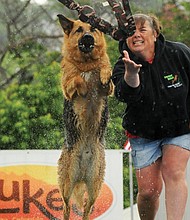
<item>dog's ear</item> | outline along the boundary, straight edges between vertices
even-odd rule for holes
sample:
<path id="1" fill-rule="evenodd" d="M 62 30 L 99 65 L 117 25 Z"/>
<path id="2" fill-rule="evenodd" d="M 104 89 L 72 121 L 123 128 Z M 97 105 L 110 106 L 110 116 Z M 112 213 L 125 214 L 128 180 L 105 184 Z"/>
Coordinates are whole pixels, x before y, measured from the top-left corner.
<path id="1" fill-rule="evenodd" d="M 74 22 L 71 20 L 67 18 L 61 14 L 56 15 L 58 16 L 59 20 L 60 23 L 65 33 L 65 34 L 69 35 L 69 34 L 71 31 L 73 27 Z"/>

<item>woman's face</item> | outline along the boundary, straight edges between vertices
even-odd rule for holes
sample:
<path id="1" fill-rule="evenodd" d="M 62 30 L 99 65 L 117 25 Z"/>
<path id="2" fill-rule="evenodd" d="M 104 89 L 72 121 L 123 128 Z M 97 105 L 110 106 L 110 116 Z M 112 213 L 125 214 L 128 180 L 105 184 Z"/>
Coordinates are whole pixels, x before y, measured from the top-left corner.
<path id="1" fill-rule="evenodd" d="M 142 25 L 140 22 L 136 24 L 136 32 L 131 37 L 127 38 L 127 44 L 129 48 L 132 52 L 138 56 L 146 57 L 147 54 L 153 51 L 154 53 L 154 47 L 156 39 L 157 34 L 155 30 L 154 31 L 150 25 L 149 21 L 144 21 L 146 22 Z"/>

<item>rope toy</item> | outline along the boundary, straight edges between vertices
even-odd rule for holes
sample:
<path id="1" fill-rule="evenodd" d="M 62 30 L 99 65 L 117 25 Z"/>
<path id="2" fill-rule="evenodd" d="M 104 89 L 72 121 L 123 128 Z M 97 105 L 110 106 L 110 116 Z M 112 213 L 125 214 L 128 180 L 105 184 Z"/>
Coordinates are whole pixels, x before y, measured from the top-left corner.
<path id="1" fill-rule="evenodd" d="M 116 27 L 112 25 L 108 22 L 101 18 L 97 16 L 95 10 L 91 7 L 87 5 L 82 6 L 72 0 L 57 0 L 60 2 L 64 5 L 69 9 L 71 10 L 75 10 L 78 12 L 78 16 L 81 21 L 89 23 L 92 27 L 96 28 L 105 34 L 109 35 L 114 39 L 118 41 L 124 39 L 125 39 L 133 35 L 136 29 L 135 22 L 132 16 L 132 14 L 128 0 L 122 0 L 122 5 L 115 0 L 107 0 L 113 11 L 117 20 L 118 26 L 119 27 Z"/>

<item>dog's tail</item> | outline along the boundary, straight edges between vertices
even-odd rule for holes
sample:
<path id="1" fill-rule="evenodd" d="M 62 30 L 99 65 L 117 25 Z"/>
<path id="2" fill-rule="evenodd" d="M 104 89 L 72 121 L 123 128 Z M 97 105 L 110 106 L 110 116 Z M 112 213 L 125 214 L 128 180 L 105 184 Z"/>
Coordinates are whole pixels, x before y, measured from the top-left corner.
<path id="1" fill-rule="evenodd" d="M 86 184 L 82 182 L 81 182 L 76 185 L 72 194 L 72 198 L 77 207 L 77 208 L 81 209 L 83 208 L 85 204 L 85 200 L 87 199 L 87 191 Z"/>

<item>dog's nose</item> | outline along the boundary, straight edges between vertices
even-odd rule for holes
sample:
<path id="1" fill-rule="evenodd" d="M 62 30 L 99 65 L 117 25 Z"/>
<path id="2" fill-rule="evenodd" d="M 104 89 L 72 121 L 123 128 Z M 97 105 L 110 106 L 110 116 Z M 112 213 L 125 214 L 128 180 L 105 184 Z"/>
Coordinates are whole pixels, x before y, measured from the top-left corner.
<path id="1" fill-rule="evenodd" d="M 91 34 L 87 33 L 85 34 L 80 38 L 78 42 L 78 46 L 81 51 L 85 53 L 88 53 L 92 51 L 94 47 L 94 38 Z"/>

